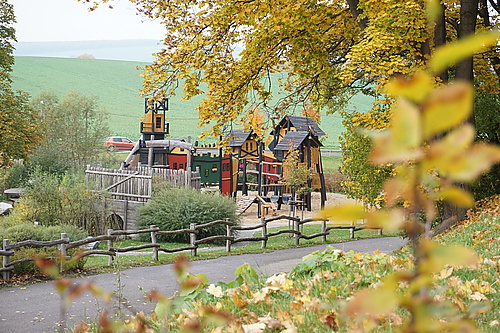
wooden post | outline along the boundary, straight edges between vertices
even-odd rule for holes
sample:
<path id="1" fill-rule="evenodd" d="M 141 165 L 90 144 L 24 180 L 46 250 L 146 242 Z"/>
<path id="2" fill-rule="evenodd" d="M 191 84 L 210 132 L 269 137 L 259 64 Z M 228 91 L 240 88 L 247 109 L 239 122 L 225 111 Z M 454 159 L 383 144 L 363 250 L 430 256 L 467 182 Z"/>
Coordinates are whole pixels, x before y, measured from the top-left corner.
<path id="1" fill-rule="evenodd" d="M 192 188 L 191 183 L 192 174 L 191 165 L 191 148 L 187 149 L 186 164 L 185 170 L 186 172 L 186 180 L 185 187 L 188 188 Z"/>
<path id="2" fill-rule="evenodd" d="M 152 167 L 154 163 L 154 150 L 153 146 L 150 146 L 148 152 L 148 167 Z M 154 135 L 151 135 L 150 138 L 150 140 L 154 140 L 155 139 Z"/>
<path id="3" fill-rule="evenodd" d="M 267 222 L 266 222 L 264 217 L 261 217 L 262 231 L 262 238 L 263 236 L 262 244 L 261 248 L 266 248 L 267 242 L 267 237 L 268 239 L 267 232 Z"/>
<path id="4" fill-rule="evenodd" d="M 61 254 L 60 262 L 60 266 L 59 268 L 61 273 L 64 269 L 64 264 L 67 258 L 67 244 L 63 243 L 64 244 L 60 244 L 60 256 Z M 61 233 L 61 240 L 69 240 L 67 233 Z"/>
<path id="5" fill-rule="evenodd" d="M 295 245 L 299 246 L 300 237 L 299 232 L 300 234 L 300 226 L 299 221 L 295 220 L 294 221 L 294 229 L 296 232 L 294 236 L 295 236 Z"/>
<path id="6" fill-rule="evenodd" d="M 10 257 L 6 255 L 4 255 L 3 258 L 3 268 L 7 268 L 9 264 Z M 8 270 L 2 272 L 3 276 L 3 279 L 6 281 L 10 280 L 10 271 Z M 3 250 L 7 252 L 7 248 L 10 242 L 9 239 L 3 239 Z"/>
<path id="7" fill-rule="evenodd" d="M 113 241 L 112 239 L 108 239 L 107 243 L 108 251 L 111 251 L 111 249 L 113 246 Z M 113 260 L 113 256 L 108 256 L 108 265 L 111 266 Z M 113 229 L 107 229 L 107 236 L 112 236 L 112 233 Z"/>
<path id="8" fill-rule="evenodd" d="M 226 235 L 227 237 L 231 237 L 232 233 L 232 226 L 228 224 L 226 226 Z M 231 241 L 232 240 L 228 239 L 226 241 L 226 252 L 230 252 L 231 250 Z M 230 219 L 226 219 L 227 222 Z"/>
<path id="9" fill-rule="evenodd" d="M 322 233 L 326 233 L 327 227 L 327 221 L 322 221 Z M 327 241 L 327 235 L 323 235 L 323 242 L 326 243 Z"/>
<path id="10" fill-rule="evenodd" d="M 156 231 L 151 231 L 151 241 L 153 245 L 156 245 L 157 243 Z M 154 246 L 156 247 L 153 247 L 153 260 L 158 261 L 158 247 Z M 157 226 L 155 225 L 151 225 L 150 228 L 152 229 L 156 229 Z"/>
<path id="11" fill-rule="evenodd" d="M 190 233 L 190 244 L 193 249 L 191 249 L 191 255 L 193 256 L 197 256 L 197 245 L 195 244 L 196 242 L 196 225 L 195 223 L 191 223 L 190 226 L 190 228 L 193 232 Z"/>

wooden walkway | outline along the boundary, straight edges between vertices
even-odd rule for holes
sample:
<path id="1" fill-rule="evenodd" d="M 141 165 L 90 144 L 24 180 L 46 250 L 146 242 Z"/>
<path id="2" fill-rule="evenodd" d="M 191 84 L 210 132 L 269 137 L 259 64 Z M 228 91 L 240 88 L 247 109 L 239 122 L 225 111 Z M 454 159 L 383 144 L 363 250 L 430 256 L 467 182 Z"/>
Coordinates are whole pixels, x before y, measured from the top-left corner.
<path id="1" fill-rule="evenodd" d="M 256 200 L 256 196 L 241 196 L 237 202 L 237 209 L 236 211 L 237 215 L 240 215 L 244 213 Z"/>

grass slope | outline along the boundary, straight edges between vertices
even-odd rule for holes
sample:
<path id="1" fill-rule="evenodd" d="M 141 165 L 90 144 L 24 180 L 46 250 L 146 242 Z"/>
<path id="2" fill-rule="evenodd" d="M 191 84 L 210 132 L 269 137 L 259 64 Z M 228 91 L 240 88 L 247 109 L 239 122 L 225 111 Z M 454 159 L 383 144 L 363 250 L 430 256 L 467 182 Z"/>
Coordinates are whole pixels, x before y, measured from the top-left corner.
<path id="1" fill-rule="evenodd" d="M 86 95 L 99 97 L 100 106 L 108 111 L 110 115 L 110 126 L 112 135 L 124 135 L 136 140 L 139 136 L 140 119 L 143 114 L 143 99 L 139 97 L 139 90 L 142 84 L 141 71 L 136 68 L 142 67 L 147 63 L 141 62 L 90 59 L 38 57 L 29 57 L 17 56 L 12 76 L 14 89 L 26 91 L 34 97 L 43 91 L 52 91 L 62 96 L 70 90 L 77 90 Z M 198 117 L 195 109 L 201 102 L 204 96 L 199 96 L 187 101 L 182 101 L 180 93 L 169 100 L 169 107 L 168 120 L 172 137 L 195 138 L 205 129 L 198 128 Z M 321 128 L 329 135 L 324 142 L 325 147 L 338 147 L 338 137 L 343 130 L 340 114 L 334 114 L 322 117 Z M 352 101 L 348 109 L 361 111 L 370 109 L 371 99 L 365 96 L 356 96 Z M 295 115 L 301 111 L 297 110 Z"/>

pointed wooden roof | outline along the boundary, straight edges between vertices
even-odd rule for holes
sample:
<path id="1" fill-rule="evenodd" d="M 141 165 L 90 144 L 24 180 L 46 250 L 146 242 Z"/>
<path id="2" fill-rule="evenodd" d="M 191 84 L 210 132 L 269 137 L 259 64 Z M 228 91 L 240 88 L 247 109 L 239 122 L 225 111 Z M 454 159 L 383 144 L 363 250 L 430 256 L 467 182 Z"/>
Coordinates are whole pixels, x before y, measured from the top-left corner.
<path id="1" fill-rule="evenodd" d="M 228 135 L 227 137 L 229 141 L 228 145 L 226 146 L 233 147 L 241 147 L 244 143 L 250 136 L 253 132 L 252 130 L 248 131 L 238 130 L 231 130 Z"/>
<path id="2" fill-rule="evenodd" d="M 278 126 L 285 127 L 289 121 L 292 128 L 293 127 L 298 131 L 303 131 L 310 132 L 316 136 L 323 136 L 327 134 L 309 117 L 304 116 L 300 116 L 288 115 L 283 118 L 280 122 Z"/>
<path id="3" fill-rule="evenodd" d="M 285 151 L 298 149 L 300 146 L 309 135 L 311 133 L 304 131 L 298 132 L 293 131 L 289 132 L 288 132 L 272 150 L 274 151 L 276 150 L 280 150 Z M 315 141 L 319 146 L 321 146 L 321 142 Z"/>

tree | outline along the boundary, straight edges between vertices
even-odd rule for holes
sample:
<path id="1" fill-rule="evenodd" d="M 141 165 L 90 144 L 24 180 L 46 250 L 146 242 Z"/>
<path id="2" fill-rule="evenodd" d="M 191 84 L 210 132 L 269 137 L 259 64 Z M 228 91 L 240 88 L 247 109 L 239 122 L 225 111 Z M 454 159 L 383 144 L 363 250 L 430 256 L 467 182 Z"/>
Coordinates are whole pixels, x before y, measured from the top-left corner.
<path id="1" fill-rule="evenodd" d="M 1 22 L 0 31 L 0 131 L 2 134 L 0 137 L 0 167 L 10 166 L 13 159 L 25 159 L 39 145 L 43 138 L 42 129 L 39 123 L 38 115 L 28 105 L 29 96 L 25 93 L 11 90 L 11 80 L 10 75 L 14 61 L 13 52 L 14 48 L 13 43 L 15 40 L 15 30 L 12 26 L 15 22 L 13 6 L 6 1 L 0 1 L 0 18 Z"/>
<path id="2" fill-rule="evenodd" d="M 457 0 L 335 0 L 329 1 L 307 0 L 255 0 L 243 1 L 221 0 L 177 0 L 171 1 L 135 0 L 139 12 L 149 17 L 161 19 L 166 29 L 165 48 L 157 54 L 153 64 L 145 67 L 143 93 L 154 97 L 175 93 L 175 89 L 181 81 L 186 99 L 204 92 L 207 97 L 199 106 L 200 125 L 213 125 L 210 134 L 218 138 L 224 125 L 241 117 L 247 108 L 257 108 L 272 115 L 290 110 L 297 103 L 309 103 L 317 108 L 326 107 L 330 112 L 338 111 L 353 94 L 360 92 L 372 92 L 385 93 L 384 88 L 391 78 L 398 76 L 408 77 L 425 67 L 435 47 L 465 38 L 475 31 L 495 28 L 498 23 L 494 16 L 500 10 L 498 1 Z M 445 83 L 452 77 L 471 81 L 474 67 L 475 80 L 479 88 L 490 93 L 499 93 L 500 60 L 497 49 L 493 46 L 471 57 L 458 60 L 434 75 L 430 85 Z M 282 84 L 287 96 L 273 103 L 272 94 L 273 76 L 277 73 L 284 73 Z M 243 52 L 236 54 L 236 46 L 243 46 Z M 428 11 L 434 20 L 428 20 Z"/>
<path id="3" fill-rule="evenodd" d="M 109 133 L 107 121 L 107 113 L 102 109 L 98 109 L 97 98 L 86 96 L 76 91 L 69 91 L 61 101 L 55 94 L 48 92 L 43 92 L 31 101 L 32 109 L 37 110 L 46 126 L 45 136 L 46 140 L 44 144 L 38 151 L 38 158 L 49 158 L 50 163 L 43 163 L 50 167 L 61 164 L 67 166 L 84 166 L 97 158 L 98 153 L 102 147 L 103 140 Z"/>

